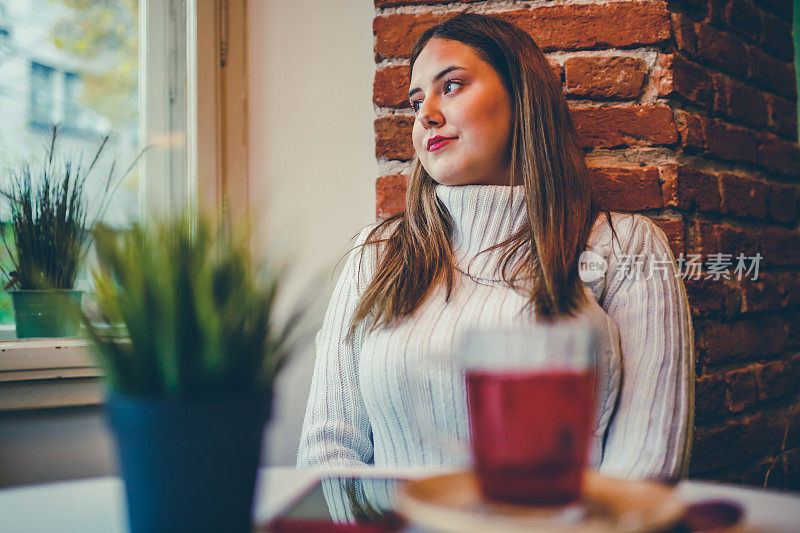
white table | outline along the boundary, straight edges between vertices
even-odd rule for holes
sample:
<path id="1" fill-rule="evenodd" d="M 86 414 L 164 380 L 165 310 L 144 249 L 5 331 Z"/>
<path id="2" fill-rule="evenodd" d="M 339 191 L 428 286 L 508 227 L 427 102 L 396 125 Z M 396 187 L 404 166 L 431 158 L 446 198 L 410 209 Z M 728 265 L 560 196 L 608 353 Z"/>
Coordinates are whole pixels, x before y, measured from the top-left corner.
<path id="1" fill-rule="evenodd" d="M 113 533 L 127 531 L 122 480 L 115 477 L 104 477 L 0 490 L 0 533 L 47 532 Z M 741 530 L 747 532 L 800 533 L 800 495 L 766 490 L 749 489 L 714 483 L 683 481 L 678 486 L 679 495 L 688 503 L 708 499 L 723 499 L 736 501 L 744 507 L 745 515 Z M 260 470 L 257 488 L 255 513 L 257 523 L 264 523 L 324 473 L 318 471 L 302 470 L 286 467 L 269 467 Z M 417 469 L 383 470 L 371 469 L 367 471 L 371 476 L 398 476 L 414 478 L 445 472 L 444 469 Z M 349 475 L 355 472 L 350 470 L 339 474 Z"/>

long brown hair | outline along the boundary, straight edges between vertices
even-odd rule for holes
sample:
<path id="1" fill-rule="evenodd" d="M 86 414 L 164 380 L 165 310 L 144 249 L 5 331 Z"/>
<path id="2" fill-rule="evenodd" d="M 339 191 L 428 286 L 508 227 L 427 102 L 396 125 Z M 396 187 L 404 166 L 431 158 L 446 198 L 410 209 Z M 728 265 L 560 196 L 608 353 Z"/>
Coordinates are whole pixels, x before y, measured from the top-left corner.
<path id="1" fill-rule="evenodd" d="M 578 272 L 579 255 L 586 247 L 592 226 L 600 211 L 590 183 L 589 173 L 560 83 L 547 60 L 532 38 L 521 29 L 497 17 L 474 13 L 461 13 L 425 31 L 416 42 L 410 56 L 409 79 L 417 57 L 431 38 L 460 42 L 472 47 L 500 76 L 513 104 L 509 185 L 524 184 L 527 224 L 508 239 L 488 249 L 502 248 L 501 275 L 507 285 L 526 294 L 538 320 L 545 321 L 561 315 L 574 315 L 587 301 Z M 377 270 L 362 294 L 354 314 L 349 333 L 351 338 L 357 325 L 371 315 L 370 328 L 391 325 L 394 321 L 411 315 L 425 300 L 437 284 L 444 281 L 449 301 L 454 279 L 454 271 L 451 235 L 453 224 L 450 214 L 435 194 L 436 183 L 414 155 L 407 190 L 405 211 L 384 220 L 370 232 L 363 246 L 381 243 L 383 247 Z"/>

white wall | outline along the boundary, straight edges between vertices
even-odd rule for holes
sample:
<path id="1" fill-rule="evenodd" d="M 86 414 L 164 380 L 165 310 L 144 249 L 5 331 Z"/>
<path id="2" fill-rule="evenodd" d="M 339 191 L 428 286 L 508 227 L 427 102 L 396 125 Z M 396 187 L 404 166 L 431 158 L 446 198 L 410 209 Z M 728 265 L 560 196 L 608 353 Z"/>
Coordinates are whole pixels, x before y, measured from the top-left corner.
<path id="1" fill-rule="evenodd" d="M 375 219 L 375 179 L 378 174 L 374 143 L 372 93 L 374 70 L 372 23 L 374 11 L 372 0 L 256 0 L 248 2 L 249 152 L 250 177 L 260 209 L 257 235 L 270 243 L 267 250 L 291 251 L 295 258 L 295 281 L 286 295 L 288 300 L 299 296 L 307 280 L 320 273 L 322 282 L 317 291 L 317 304 L 310 318 L 310 336 L 317 330 L 343 261 L 331 280 L 332 268 L 342 254 L 350 248 L 352 234 Z M 279 381 L 273 415 L 267 434 L 267 464 L 293 466 L 314 363 L 313 343 L 309 337 L 306 347 L 297 353 Z"/>

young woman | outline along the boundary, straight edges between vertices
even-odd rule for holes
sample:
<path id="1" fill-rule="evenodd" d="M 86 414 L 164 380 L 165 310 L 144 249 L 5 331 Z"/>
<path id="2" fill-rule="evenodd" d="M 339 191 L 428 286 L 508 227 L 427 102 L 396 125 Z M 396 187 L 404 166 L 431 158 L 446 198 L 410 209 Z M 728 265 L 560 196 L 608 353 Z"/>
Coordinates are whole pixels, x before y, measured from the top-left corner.
<path id="1" fill-rule="evenodd" d="M 601 212 L 593 196 L 589 176 L 560 83 L 532 38 L 515 26 L 491 16 L 462 13 L 421 34 L 410 56 L 410 103 L 415 116 L 412 136 L 415 155 L 407 190 L 406 211 L 362 230 L 337 284 L 316 342 L 317 356 L 296 464 L 303 467 L 430 465 L 452 465 L 455 461 L 430 441 L 436 437 L 420 425 L 419 398 L 423 401 L 434 428 L 469 436 L 464 383 L 456 375 L 432 377 L 421 392 L 411 375 L 432 355 L 453 348 L 468 327 L 497 327 L 563 320 L 587 320 L 600 332 L 598 362 L 602 383 L 591 445 L 593 465 L 605 474 L 633 478 L 677 479 L 687 466 L 692 430 L 694 369 L 693 332 L 685 290 L 664 233 L 646 216 Z M 604 275 L 583 282 L 579 276 L 579 255 L 590 249 L 608 264 Z M 623 267 L 630 264 L 659 269 L 637 272 Z"/>

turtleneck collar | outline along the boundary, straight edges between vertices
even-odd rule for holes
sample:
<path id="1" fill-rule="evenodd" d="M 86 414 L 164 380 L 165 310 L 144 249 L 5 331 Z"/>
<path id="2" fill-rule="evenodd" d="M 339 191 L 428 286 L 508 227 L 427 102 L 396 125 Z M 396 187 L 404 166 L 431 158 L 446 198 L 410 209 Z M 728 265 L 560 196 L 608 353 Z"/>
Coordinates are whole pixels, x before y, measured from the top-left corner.
<path id="1" fill-rule="evenodd" d="M 435 188 L 436 195 L 447 209 L 454 223 L 452 238 L 454 255 L 457 268 L 473 277 L 484 280 L 501 281 L 502 277 L 498 271 L 503 250 L 499 249 L 478 255 L 482 251 L 505 240 L 522 228 L 527 219 L 524 186 L 486 185 L 466 185 L 454 186 L 438 184 Z"/>

